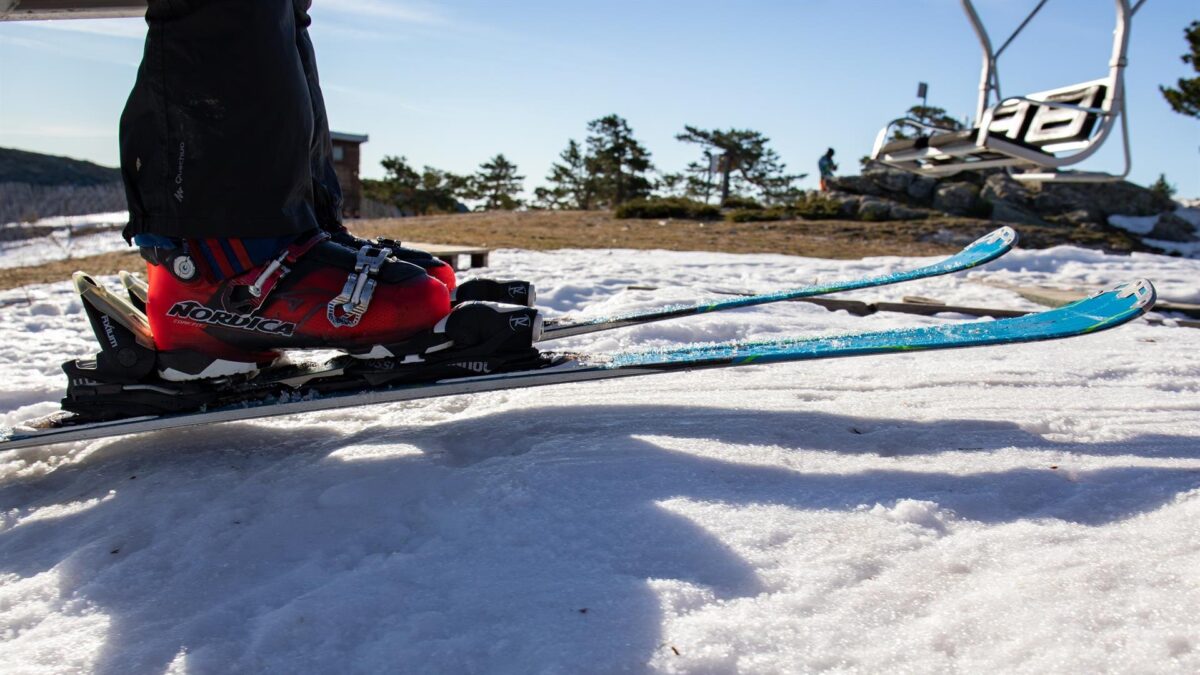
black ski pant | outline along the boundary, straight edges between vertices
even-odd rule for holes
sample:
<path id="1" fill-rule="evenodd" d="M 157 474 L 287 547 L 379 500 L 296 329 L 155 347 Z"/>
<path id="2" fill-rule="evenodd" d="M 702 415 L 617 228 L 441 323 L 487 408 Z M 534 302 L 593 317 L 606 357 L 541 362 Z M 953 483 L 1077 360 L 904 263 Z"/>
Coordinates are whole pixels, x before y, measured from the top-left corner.
<path id="1" fill-rule="evenodd" d="M 131 217 L 124 234 L 128 240 L 140 233 L 188 239 L 282 237 L 316 229 L 341 230 L 341 191 L 331 162 L 332 148 L 311 42 L 307 32 L 311 0 L 150 0 L 146 16 L 148 31 L 142 63 L 120 121 L 121 166 Z"/>

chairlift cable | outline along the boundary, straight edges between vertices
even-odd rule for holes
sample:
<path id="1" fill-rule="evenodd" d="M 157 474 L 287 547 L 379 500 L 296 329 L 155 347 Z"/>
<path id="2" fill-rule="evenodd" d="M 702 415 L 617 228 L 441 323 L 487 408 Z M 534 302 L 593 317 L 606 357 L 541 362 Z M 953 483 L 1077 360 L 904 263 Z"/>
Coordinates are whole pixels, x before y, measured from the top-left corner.
<path id="1" fill-rule="evenodd" d="M 993 55 L 994 60 L 999 58 L 999 57 L 1009 45 L 1029 23 L 1049 0 L 1041 0 L 1026 18 Z M 1140 0 L 1143 2 L 1146 0 Z"/>

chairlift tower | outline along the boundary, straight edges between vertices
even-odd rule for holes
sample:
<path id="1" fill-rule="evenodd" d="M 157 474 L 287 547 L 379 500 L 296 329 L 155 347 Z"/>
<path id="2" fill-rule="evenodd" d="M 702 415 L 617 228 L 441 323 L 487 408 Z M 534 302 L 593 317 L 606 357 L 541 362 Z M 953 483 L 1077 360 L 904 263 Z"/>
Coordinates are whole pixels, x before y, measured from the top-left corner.
<path id="1" fill-rule="evenodd" d="M 1109 182 L 1125 179 L 1131 168 L 1124 79 L 1131 19 L 1146 0 L 1139 0 L 1131 6 L 1130 0 L 1115 0 L 1116 22 L 1108 74 L 1103 78 L 1022 96 L 1002 97 L 997 66 L 998 58 L 1050 0 L 1041 0 L 999 48 L 995 49 L 971 0 L 960 1 L 981 46 L 983 57 L 974 127 L 964 130 L 945 129 L 907 116 L 891 121 L 878 134 L 870 157 L 883 164 L 927 176 L 942 177 L 963 171 L 1003 168 L 1015 179 L 1028 182 Z M 1092 157 L 1114 130 L 1119 120 L 1124 154 L 1124 168 L 1120 174 L 1064 169 Z M 890 141 L 890 133 L 900 123 L 922 130 L 916 138 Z"/>

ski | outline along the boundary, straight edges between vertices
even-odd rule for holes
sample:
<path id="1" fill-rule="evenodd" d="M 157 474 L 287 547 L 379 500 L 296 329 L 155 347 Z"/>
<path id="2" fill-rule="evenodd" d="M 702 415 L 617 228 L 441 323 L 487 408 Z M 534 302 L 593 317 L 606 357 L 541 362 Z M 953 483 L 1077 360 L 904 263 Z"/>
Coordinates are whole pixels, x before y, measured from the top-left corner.
<path id="1" fill-rule="evenodd" d="M 978 239 L 954 255 L 929 265 L 893 273 L 824 283 L 765 294 L 747 295 L 733 299 L 720 299 L 694 304 L 677 304 L 648 311 L 598 318 L 573 320 L 568 317 L 545 320 L 538 342 L 543 342 L 562 338 L 695 315 L 766 304 L 795 300 L 834 293 L 889 285 L 963 271 L 997 259 L 1010 251 L 1017 241 L 1017 233 L 1011 227 L 1002 227 Z M 470 284 L 491 284 L 484 295 L 509 302 L 517 301 L 532 306 L 532 293 L 527 282 L 500 282 L 478 279 L 465 282 L 460 291 Z M 148 289 L 144 281 L 127 272 L 120 272 L 121 281 L 131 299 L 126 304 L 144 313 Z"/>
<path id="2" fill-rule="evenodd" d="M 0 451 L 201 425 L 401 401 L 693 370 L 926 350 L 974 347 L 1066 338 L 1111 328 L 1142 315 L 1153 306 L 1156 294 L 1151 283 L 1141 279 L 1060 308 L 1009 319 L 969 322 L 845 335 L 689 345 L 684 347 L 600 355 L 559 355 L 546 366 L 534 369 L 357 390 L 344 389 L 322 392 L 320 370 L 277 381 L 296 383 L 295 389 L 281 389 L 273 395 L 205 411 L 141 417 L 90 423 L 73 422 L 70 413 L 61 413 L 0 432 Z"/>
<path id="3" fill-rule="evenodd" d="M 1002 227 L 980 238 L 956 254 L 933 264 L 899 272 L 848 280 L 830 282 L 770 293 L 694 304 L 679 304 L 648 311 L 582 320 L 550 319 L 545 321 L 541 341 L 545 341 L 630 326 L 695 315 L 786 301 L 834 293 L 888 285 L 948 274 L 972 268 L 996 259 L 1008 252 L 1017 242 L 1017 233 L 1011 227 Z"/>

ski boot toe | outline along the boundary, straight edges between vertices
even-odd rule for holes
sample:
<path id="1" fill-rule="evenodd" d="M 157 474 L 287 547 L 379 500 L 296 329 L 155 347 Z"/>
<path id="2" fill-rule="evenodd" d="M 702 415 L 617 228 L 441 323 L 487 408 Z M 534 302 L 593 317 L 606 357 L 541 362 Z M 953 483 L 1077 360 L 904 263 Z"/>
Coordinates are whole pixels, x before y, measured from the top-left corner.
<path id="1" fill-rule="evenodd" d="M 429 275 L 439 280 L 452 292 L 457 286 L 457 279 L 453 267 L 425 251 L 402 246 L 400 241 L 383 237 L 369 240 L 358 237 L 344 229 L 331 234 L 331 241 L 344 247 L 357 251 L 367 247 L 381 250 L 387 249 L 391 258 L 421 267 Z"/>
<path id="2" fill-rule="evenodd" d="M 487 279 L 471 279 L 460 284 L 451 294 L 451 300 L 453 304 L 458 304 L 473 301 L 486 301 L 528 307 L 534 307 L 536 300 L 536 292 L 532 283 L 524 281 L 502 281 Z"/>

